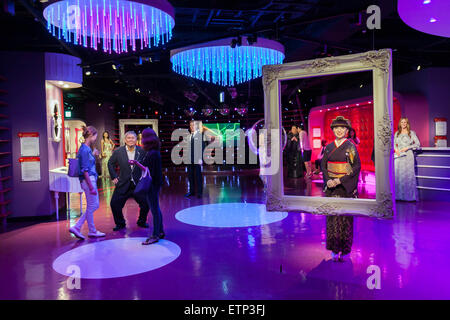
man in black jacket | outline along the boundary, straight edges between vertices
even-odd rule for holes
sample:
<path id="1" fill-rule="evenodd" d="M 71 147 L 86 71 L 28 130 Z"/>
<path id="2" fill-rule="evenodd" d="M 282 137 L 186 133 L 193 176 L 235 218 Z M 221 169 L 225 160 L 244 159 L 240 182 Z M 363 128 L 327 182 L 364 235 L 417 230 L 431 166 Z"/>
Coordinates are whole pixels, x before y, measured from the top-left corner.
<path id="1" fill-rule="evenodd" d="M 204 145 L 203 138 L 203 127 L 200 123 L 197 128 L 194 120 L 190 121 L 190 126 L 189 145 L 188 151 L 190 156 L 189 163 L 187 164 L 189 183 L 189 188 L 188 192 L 184 197 L 189 197 L 196 194 L 198 198 L 201 198 L 203 194 L 203 183 L 202 170 Z"/>
<path id="2" fill-rule="evenodd" d="M 145 155 L 146 154 L 141 147 L 137 146 L 136 147 L 137 137 L 134 131 L 130 131 L 125 134 L 125 145 L 118 148 L 114 151 L 108 162 L 108 167 L 111 178 L 113 182 L 116 186 L 112 196 L 110 203 L 116 227 L 112 230 L 117 231 L 126 227 L 126 225 L 122 210 L 127 200 L 131 197 L 135 198 L 136 202 L 139 204 L 140 212 L 137 225 L 144 228 L 148 228 L 147 219 L 149 208 L 146 198 L 141 199 L 134 197 L 134 190 L 141 176 L 141 169 L 137 166 L 129 164 L 128 160 L 136 160 L 142 162 Z M 118 165 L 120 171 L 118 176 L 114 168 Z"/>

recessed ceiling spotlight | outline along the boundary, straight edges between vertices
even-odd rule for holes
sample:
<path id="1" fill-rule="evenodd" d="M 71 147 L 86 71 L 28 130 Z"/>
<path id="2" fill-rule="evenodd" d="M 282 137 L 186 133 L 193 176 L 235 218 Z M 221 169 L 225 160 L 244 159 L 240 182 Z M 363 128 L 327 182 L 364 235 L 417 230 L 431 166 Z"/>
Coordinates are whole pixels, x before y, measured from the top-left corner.
<path id="1" fill-rule="evenodd" d="M 87 76 L 91 75 L 91 71 L 86 71 L 85 74 Z"/>
<path id="2" fill-rule="evenodd" d="M 68 84 L 64 84 L 63 87 L 65 88 L 69 88 L 69 85 Z"/>
<path id="3" fill-rule="evenodd" d="M 117 68 L 115 64 L 112 64 L 112 68 L 115 70 L 117 70 Z"/>
<path id="4" fill-rule="evenodd" d="M 423 3 L 423 4 L 427 4 L 431 3 L 431 0 L 424 0 Z"/>
<path id="5" fill-rule="evenodd" d="M 432 17 L 433 18 L 430 18 L 429 22 L 432 23 L 436 22 L 437 20 L 436 19 Z"/>
<path id="6" fill-rule="evenodd" d="M 422 68 L 421 67 L 419 64 L 417 67 L 417 71 L 418 71 Z"/>
<path id="7" fill-rule="evenodd" d="M 58 81 L 59 86 L 60 85 L 63 85 L 65 83 L 62 81 Z"/>

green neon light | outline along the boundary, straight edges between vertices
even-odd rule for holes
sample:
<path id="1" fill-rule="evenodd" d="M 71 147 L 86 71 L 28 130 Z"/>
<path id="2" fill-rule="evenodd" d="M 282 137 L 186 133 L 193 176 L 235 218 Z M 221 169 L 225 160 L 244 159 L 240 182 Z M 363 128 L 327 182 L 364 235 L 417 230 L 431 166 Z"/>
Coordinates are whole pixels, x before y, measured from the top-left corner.
<path id="1" fill-rule="evenodd" d="M 233 134 L 229 137 L 228 138 L 231 140 L 239 141 L 240 137 L 240 123 L 203 123 L 203 126 L 211 130 L 217 135 L 221 136 L 223 141 L 225 142 L 227 140 L 227 130 L 233 130 Z"/>

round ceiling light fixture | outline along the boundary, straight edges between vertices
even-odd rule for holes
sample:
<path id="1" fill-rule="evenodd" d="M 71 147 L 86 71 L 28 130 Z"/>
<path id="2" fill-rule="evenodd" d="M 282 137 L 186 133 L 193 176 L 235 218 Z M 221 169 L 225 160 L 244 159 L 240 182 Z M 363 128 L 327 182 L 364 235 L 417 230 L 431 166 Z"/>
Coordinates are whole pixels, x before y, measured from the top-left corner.
<path id="1" fill-rule="evenodd" d="M 400 18 L 410 27 L 422 32 L 443 37 L 450 37 L 450 1 L 446 0 L 398 0 L 398 4 L 397 7 Z"/>
<path id="2" fill-rule="evenodd" d="M 167 43 L 172 37 L 172 30 L 175 24 L 174 15 L 174 9 L 167 0 L 135 0 L 131 1 L 121 0 L 61 0 L 50 2 L 45 8 L 43 14 L 47 22 L 48 29 L 55 37 L 74 44 L 92 48 L 96 50 L 100 48 L 109 53 L 119 53 L 128 52 L 129 45 L 132 50 L 154 47 Z"/>
<path id="3" fill-rule="evenodd" d="M 262 76 L 262 66 L 269 65 L 282 64 L 285 56 L 283 45 L 275 41 L 262 38 L 257 38 L 255 42 L 251 41 L 249 45 L 246 37 L 241 37 L 238 44 L 235 38 L 228 38 L 187 47 L 171 50 L 171 55 L 172 69 L 176 72 L 180 74 L 216 84 L 224 86 L 233 86 Z"/>

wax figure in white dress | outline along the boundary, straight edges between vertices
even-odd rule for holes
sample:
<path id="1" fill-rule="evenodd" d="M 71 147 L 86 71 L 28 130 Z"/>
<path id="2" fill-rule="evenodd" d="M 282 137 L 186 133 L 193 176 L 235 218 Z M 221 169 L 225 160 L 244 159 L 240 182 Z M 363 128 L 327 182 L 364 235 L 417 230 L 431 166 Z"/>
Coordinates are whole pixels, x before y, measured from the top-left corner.
<path id="1" fill-rule="evenodd" d="M 413 149 L 421 146 L 418 138 L 414 131 L 410 130 L 410 124 L 408 118 L 401 118 L 397 131 L 394 136 L 394 144 L 395 154 L 394 158 L 395 176 L 395 194 L 397 200 L 414 201 L 418 200 L 416 184 L 415 169 L 415 159 Z"/>

